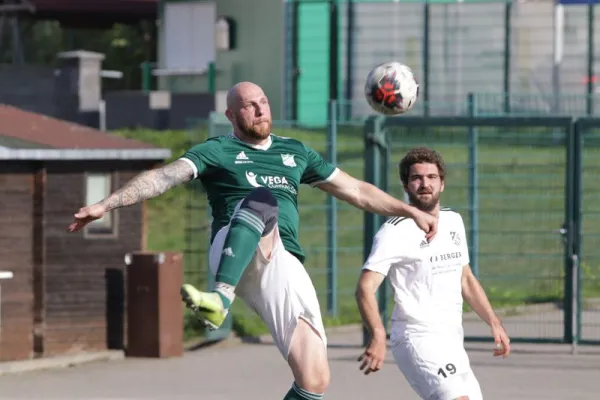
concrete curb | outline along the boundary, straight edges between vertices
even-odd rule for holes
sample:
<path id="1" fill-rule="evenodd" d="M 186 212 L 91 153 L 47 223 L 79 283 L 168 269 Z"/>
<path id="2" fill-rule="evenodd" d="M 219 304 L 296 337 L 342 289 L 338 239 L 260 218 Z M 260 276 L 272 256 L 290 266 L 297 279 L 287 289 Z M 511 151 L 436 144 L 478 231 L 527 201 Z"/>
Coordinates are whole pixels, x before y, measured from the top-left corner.
<path id="1" fill-rule="evenodd" d="M 123 351 L 106 351 L 102 352 L 84 353 L 72 355 L 52 357 L 28 360 L 5 362 L 0 362 L 0 376 L 11 374 L 21 373 L 35 371 L 50 369 L 65 368 L 71 367 L 87 363 L 101 361 L 113 361 L 122 360 L 126 357 Z"/>

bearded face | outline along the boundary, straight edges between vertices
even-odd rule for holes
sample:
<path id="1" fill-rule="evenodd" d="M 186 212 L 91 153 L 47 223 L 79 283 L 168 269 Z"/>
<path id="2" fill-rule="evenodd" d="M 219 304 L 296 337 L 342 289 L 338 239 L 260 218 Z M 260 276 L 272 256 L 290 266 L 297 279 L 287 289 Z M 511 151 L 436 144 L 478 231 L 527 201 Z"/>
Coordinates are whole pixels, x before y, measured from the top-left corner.
<path id="1" fill-rule="evenodd" d="M 243 111 L 232 111 L 234 121 L 232 121 L 241 133 L 251 138 L 260 140 L 268 138 L 271 133 L 272 123 L 269 109 L 266 114 L 264 109 L 261 109 L 259 113 L 256 109 L 254 113 L 247 113 Z"/>
<path id="2" fill-rule="evenodd" d="M 444 183 L 439 174 L 438 168 L 435 164 L 423 163 L 418 163 L 411 166 L 407 184 L 405 186 L 405 190 L 412 205 L 425 212 L 433 211 L 439 204 L 440 195 L 444 188 Z"/>
<path id="3" fill-rule="evenodd" d="M 237 134 L 253 140 L 263 140 L 269 137 L 271 133 L 272 121 L 270 106 L 267 96 L 259 86 L 246 82 L 235 86 L 228 95 L 228 107 L 226 115 L 234 127 Z"/>

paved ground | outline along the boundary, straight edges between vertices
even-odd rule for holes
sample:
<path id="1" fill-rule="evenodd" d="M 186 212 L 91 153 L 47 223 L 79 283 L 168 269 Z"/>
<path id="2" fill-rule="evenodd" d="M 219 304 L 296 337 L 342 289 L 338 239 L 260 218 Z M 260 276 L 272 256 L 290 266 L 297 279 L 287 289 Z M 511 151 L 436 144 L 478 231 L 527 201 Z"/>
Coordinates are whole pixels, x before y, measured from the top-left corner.
<path id="1" fill-rule="evenodd" d="M 280 400 L 287 391 L 293 378 L 273 345 L 265 344 L 250 344 L 218 345 L 187 353 L 183 358 L 165 360 L 135 359 L 89 364 L 67 369 L 35 372 L 0 377 L 0 399 L 156 399 L 263 400 L 267 399 Z M 473 366 L 482 386 L 486 400 L 507 400 L 598 399 L 597 381 L 600 375 L 600 348 L 580 348 L 579 354 L 571 355 L 569 346 L 515 344 L 514 354 L 506 360 L 492 358 L 488 344 L 467 344 Z M 398 371 L 389 353 L 385 368 L 368 378 L 360 374 L 355 360 L 360 351 L 361 332 L 355 329 L 348 332 L 330 335 L 330 355 L 333 381 L 326 400 L 346 400 L 366 397 L 386 399 L 417 399 Z"/>

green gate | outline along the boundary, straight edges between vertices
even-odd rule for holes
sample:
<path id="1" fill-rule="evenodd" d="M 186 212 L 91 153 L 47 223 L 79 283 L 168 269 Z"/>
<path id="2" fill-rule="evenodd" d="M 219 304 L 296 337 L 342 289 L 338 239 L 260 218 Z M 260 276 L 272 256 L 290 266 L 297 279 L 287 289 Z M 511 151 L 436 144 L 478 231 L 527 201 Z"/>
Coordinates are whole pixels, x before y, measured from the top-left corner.
<path id="1" fill-rule="evenodd" d="M 340 71 L 340 46 L 345 44 L 346 39 L 340 35 L 340 14 L 349 7 L 346 3 L 339 0 L 290 0 L 285 3 L 287 29 L 288 37 L 286 43 L 286 110 L 287 118 L 302 127 L 312 128 L 316 127 L 321 128 L 325 127 L 329 118 L 329 102 L 338 98 L 344 73 Z"/>
<path id="2" fill-rule="evenodd" d="M 576 289 L 577 249 L 576 181 L 575 176 L 577 163 L 575 139 L 571 118 L 545 117 L 482 117 L 432 118 L 412 117 L 389 118 L 371 117 L 365 125 L 365 173 L 368 180 L 400 199 L 404 196 L 397 172 L 399 161 L 408 149 L 419 146 L 434 146 L 444 156 L 448 169 L 446 189 L 441 202 L 462 214 L 467 231 L 472 266 L 512 338 L 517 341 L 576 342 L 578 334 Z M 466 339 L 484 341 L 491 340 L 489 329 L 475 314 L 466 309 L 463 317 Z M 367 213 L 365 223 L 365 258 L 382 219 Z M 392 301 L 385 286 L 380 293 L 380 308 L 384 321 L 388 321 Z"/>
<path id="3" fill-rule="evenodd" d="M 600 343 L 600 235 L 598 227 L 600 223 L 600 188 L 600 119 L 582 118 L 577 121 L 575 125 L 574 153 L 575 159 L 574 190 L 576 194 L 574 204 L 574 221 L 573 228 L 576 233 L 576 238 L 573 243 L 574 251 L 573 263 L 574 267 L 573 277 L 574 297 L 578 305 L 577 312 L 574 316 L 574 324 L 576 328 L 574 335 L 581 343 Z"/>
<path id="4" fill-rule="evenodd" d="M 329 4 L 321 2 L 301 2 L 297 5 L 298 33 L 298 49 L 297 60 L 298 64 L 297 103 L 297 121 L 300 125 L 307 126 L 315 125 L 320 126 L 327 120 L 329 81 Z"/>

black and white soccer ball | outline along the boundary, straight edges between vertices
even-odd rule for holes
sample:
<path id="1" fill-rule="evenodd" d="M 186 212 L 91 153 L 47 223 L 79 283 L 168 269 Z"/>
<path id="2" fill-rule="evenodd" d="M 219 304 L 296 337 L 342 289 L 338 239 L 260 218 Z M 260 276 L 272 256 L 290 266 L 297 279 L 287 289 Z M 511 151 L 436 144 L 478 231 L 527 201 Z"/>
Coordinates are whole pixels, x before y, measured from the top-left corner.
<path id="1" fill-rule="evenodd" d="M 410 110 L 415 104 L 419 95 L 419 85 L 410 67 L 399 62 L 391 61 L 379 65 L 373 68 L 369 73 L 367 77 L 364 91 L 367 102 L 373 110 L 379 113 L 390 116 L 403 114 Z"/>

